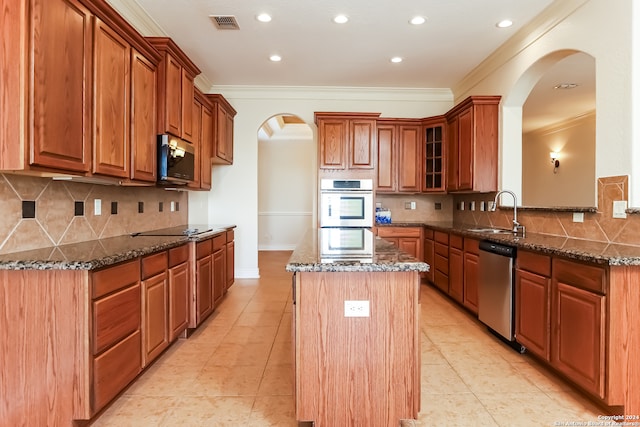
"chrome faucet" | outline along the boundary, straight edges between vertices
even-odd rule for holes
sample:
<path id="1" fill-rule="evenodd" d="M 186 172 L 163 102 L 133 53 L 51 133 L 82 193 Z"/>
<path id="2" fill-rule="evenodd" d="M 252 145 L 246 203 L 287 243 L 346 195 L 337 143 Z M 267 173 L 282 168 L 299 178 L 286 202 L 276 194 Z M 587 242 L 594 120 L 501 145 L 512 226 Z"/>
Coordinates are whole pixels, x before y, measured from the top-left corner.
<path id="1" fill-rule="evenodd" d="M 525 227 L 518 222 L 517 217 L 517 198 L 515 193 L 509 190 L 502 190 L 497 193 L 495 197 L 494 202 L 490 210 L 491 212 L 496 211 L 498 201 L 500 197 L 503 193 L 507 193 L 511 195 L 514 199 L 514 203 L 513 210 L 514 214 L 512 222 L 513 224 L 513 230 L 512 228 L 513 233 L 521 236 L 519 237 L 524 237 L 525 233 Z"/>

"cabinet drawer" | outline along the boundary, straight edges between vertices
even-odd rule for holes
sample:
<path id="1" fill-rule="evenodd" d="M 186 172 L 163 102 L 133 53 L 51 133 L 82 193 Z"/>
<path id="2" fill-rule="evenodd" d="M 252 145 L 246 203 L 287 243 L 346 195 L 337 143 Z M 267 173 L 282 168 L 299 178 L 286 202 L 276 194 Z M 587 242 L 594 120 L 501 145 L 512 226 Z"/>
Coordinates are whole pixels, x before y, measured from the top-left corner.
<path id="1" fill-rule="evenodd" d="M 140 261 L 137 259 L 118 265 L 106 268 L 92 273 L 92 298 L 95 299 L 122 288 L 133 284 L 139 281 L 140 277 Z"/>
<path id="2" fill-rule="evenodd" d="M 452 247 L 461 250 L 464 248 L 464 240 L 462 236 L 452 234 L 449 238 L 451 248 Z"/>
<path id="3" fill-rule="evenodd" d="M 93 355 L 97 354 L 133 332 L 139 329 L 141 320 L 141 305 L 140 284 L 127 288 L 98 300 L 94 301 L 93 306 Z"/>
<path id="4" fill-rule="evenodd" d="M 227 243 L 230 242 L 234 240 L 234 230 L 232 229 L 233 230 L 228 230 L 226 233 L 226 241 Z"/>
<path id="5" fill-rule="evenodd" d="M 225 246 L 226 242 L 226 234 L 222 234 L 220 235 L 214 236 L 212 240 L 213 247 L 212 251 L 214 252 L 220 249 Z"/>
<path id="6" fill-rule="evenodd" d="M 446 258 L 448 258 L 449 253 L 449 249 L 448 245 L 447 245 L 437 242 L 435 244 L 435 253 L 442 256 Z"/>
<path id="7" fill-rule="evenodd" d="M 187 261 L 189 256 L 188 245 L 186 244 L 169 250 L 169 267 L 173 267 L 177 265 Z"/>
<path id="8" fill-rule="evenodd" d="M 448 276 L 449 270 L 449 261 L 448 259 L 436 254 L 434 261 L 435 266 L 435 270 L 443 273 Z"/>
<path id="9" fill-rule="evenodd" d="M 166 250 L 162 252 L 144 257 L 141 261 L 142 278 L 143 280 L 161 273 L 162 272 L 167 270 L 168 266 L 168 254 Z"/>
<path id="10" fill-rule="evenodd" d="M 199 242 L 196 245 L 196 259 L 200 259 L 207 256 L 211 254 L 212 243 L 212 239 L 207 239 L 207 240 Z"/>
<path id="11" fill-rule="evenodd" d="M 437 242 L 444 244 L 448 246 L 449 242 L 449 234 L 447 233 L 442 232 L 438 231 L 434 231 L 434 240 Z"/>
<path id="12" fill-rule="evenodd" d="M 559 282 L 568 284 L 598 293 L 605 294 L 605 287 L 606 271 L 604 268 L 593 265 L 584 264 L 559 258 L 554 258 L 552 262 L 553 278 Z"/>
<path id="13" fill-rule="evenodd" d="M 141 334 L 139 330 L 133 333 L 103 354 L 95 358 L 93 366 L 93 399 L 92 412 L 96 413 L 110 401 L 141 372 Z"/>
<path id="14" fill-rule="evenodd" d="M 468 238 L 464 238 L 464 250 L 465 252 L 474 254 L 479 255 L 479 240 L 475 239 Z"/>
<path id="15" fill-rule="evenodd" d="M 421 233 L 421 229 L 417 227 L 378 227 L 378 236 L 383 238 L 390 237 L 420 237 Z"/>
<path id="16" fill-rule="evenodd" d="M 519 269 L 526 270 L 543 276 L 550 277 L 551 275 L 551 257 L 546 255 L 528 251 L 518 251 L 516 262 Z"/>
<path id="17" fill-rule="evenodd" d="M 434 230 L 430 229 L 424 229 L 423 231 L 425 239 L 433 240 L 434 238 Z"/>

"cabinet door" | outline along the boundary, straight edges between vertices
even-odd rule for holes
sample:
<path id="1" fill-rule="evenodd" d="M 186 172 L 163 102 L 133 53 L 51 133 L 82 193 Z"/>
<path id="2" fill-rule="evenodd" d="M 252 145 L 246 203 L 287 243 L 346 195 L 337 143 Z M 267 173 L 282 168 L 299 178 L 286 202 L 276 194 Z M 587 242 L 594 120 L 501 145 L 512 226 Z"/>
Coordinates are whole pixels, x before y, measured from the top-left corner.
<path id="1" fill-rule="evenodd" d="M 190 103 L 192 107 L 191 121 L 193 122 L 190 126 L 199 130 L 193 134 L 191 138 L 191 142 L 194 149 L 195 158 L 194 161 L 194 179 L 188 185 L 189 188 L 201 189 L 201 181 L 202 155 L 201 151 L 202 147 L 201 141 L 202 113 L 202 105 L 197 99 L 192 99 Z"/>
<path id="2" fill-rule="evenodd" d="M 211 256 L 209 255 L 196 261 L 196 276 L 197 294 L 196 298 L 197 302 L 197 311 L 196 322 L 199 324 L 206 316 L 210 314 L 213 309 L 212 280 L 213 269 Z"/>
<path id="3" fill-rule="evenodd" d="M 445 174 L 446 170 L 445 165 L 445 153 L 444 124 L 429 126 L 425 127 L 425 147 L 423 156 L 424 160 L 423 181 L 423 186 L 422 191 L 427 192 L 444 192 L 446 178 Z"/>
<path id="4" fill-rule="evenodd" d="M 473 186 L 474 149 L 474 139 L 473 108 L 468 108 L 460 113 L 458 117 L 458 145 L 457 149 L 458 175 L 458 190 L 471 190 Z"/>
<path id="5" fill-rule="evenodd" d="M 554 288 L 551 361 L 552 365 L 583 388 L 599 397 L 604 399 L 605 373 L 605 359 L 604 355 L 605 347 L 605 297 L 570 285 L 554 279 L 553 283 Z"/>
<path id="6" fill-rule="evenodd" d="M 214 306 L 219 304 L 226 291 L 226 254 L 224 248 L 216 250 L 212 255 L 213 263 L 213 284 L 214 302 Z"/>
<path id="7" fill-rule="evenodd" d="M 516 303 L 515 307 L 516 321 L 516 338 L 519 343 L 525 346 L 527 350 L 549 361 L 550 359 L 549 347 L 550 333 L 550 279 L 546 277 L 523 270 L 517 269 L 516 273 L 515 292 Z"/>
<path id="8" fill-rule="evenodd" d="M 44 166 L 68 171 L 89 172 L 91 157 L 92 58 L 92 26 L 90 13 L 78 0 L 33 0 L 31 8 L 31 35 L 30 52 L 32 63 L 30 77 L 30 123 L 32 127 L 30 156 L 29 161 L 30 165 Z"/>
<path id="9" fill-rule="evenodd" d="M 349 130 L 348 148 L 349 156 L 349 169 L 374 169 L 375 137 L 376 120 L 355 119 L 350 121 Z"/>
<path id="10" fill-rule="evenodd" d="M 226 284 L 227 290 L 234 283 L 235 267 L 235 243 L 232 241 L 226 244 L 227 247 L 226 252 L 226 276 L 227 286 Z"/>
<path id="11" fill-rule="evenodd" d="M 169 345 L 168 316 L 168 279 L 166 271 L 142 282 L 143 316 L 142 332 L 143 338 L 143 366 L 146 366 L 160 354 Z"/>
<path id="12" fill-rule="evenodd" d="M 458 116 L 454 116 L 447 121 L 447 151 L 446 155 L 447 163 L 447 181 L 446 186 L 447 190 L 452 191 L 458 190 L 459 186 L 458 165 Z"/>
<path id="13" fill-rule="evenodd" d="M 137 51 L 133 50 L 131 61 L 131 110 L 130 133 L 132 160 L 131 178 L 135 180 L 152 182 L 156 182 L 157 172 L 157 129 L 156 118 L 157 100 L 156 95 L 157 75 L 155 66 Z"/>
<path id="14" fill-rule="evenodd" d="M 174 341 L 188 326 L 189 312 L 189 288 L 188 265 L 186 262 L 169 268 L 169 337 L 170 341 Z"/>
<path id="15" fill-rule="evenodd" d="M 420 126 L 416 126 L 400 125 L 398 133 L 398 191 L 403 192 L 421 192 L 421 163 L 422 159 L 421 148 L 421 130 Z"/>
<path id="16" fill-rule="evenodd" d="M 320 119 L 318 122 L 319 148 L 319 167 L 323 169 L 346 169 L 346 143 L 349 133 L 349 124 L 347 119 Z"/>
<path id="17" fill-rule="evenodd" d="M 399 249 L 411 255 L 418 260 L 422 260 L 422 252 L 420 243 L 420 239 L 416 238 L 398 238 L 398 245 Z"/>
<path id="18" fill-rule="evenodd" d="M 478 291 L 479 269 L 479 256 L 475 254 L 465 252 L 464 255 L 464 272 L 463 270 L 464 280 L 463 305 L 476 314 L 478 313 Z"/>
<path id="19" fill-rule="evenodd" d="M 376 131 L 377 135 L 377 183 L 376 192 L 394 192 L 397 188 L 396 184 L 397 166 L 397 162 L 394 139 L 396 126 L 392 125 L 385 125 L 379 124 Z"/>
<path id="20" fill-rule="evenodd" d="M 194 93 L 194 78 L 188 74 L 186 70 L 183 67 L 181 74 L 181 101 L 182 109 L 181 113 L 182 117 L 181 119 L 182 127 L 181 137 L 188 141 L 193 141 L 195 132 L 200 129 L 194 127 L 195 124 L 193 119 Z"/>
<path id="21" fill-rule="evenodd" d="M 452 247 L 449 251 L 449 295 L 455 300 L 461 303 L 463 302 L 464 288 L 463 263 L 463 254 L 461 250 Z"/>
<path id="22" fill-rule="evenodd" d="M 424 257 L 425 261 L 429 266 L 429 271 L 425 275 L 428 281 L 434 283 L 435 259 L 435 254 L 434 249 L 435 242 L 431 239 L 425 239 L 424 253 Z"/>
<path id="23" fill-rule="evenodd" d="M 181 135 L 182 123 L 182 68 L 179 62 L 170 55 L 166 55 L 165 74 L 166 78 L 165 85 L 165 121 L 164 119 L 165 127 L 164 131 L 177 136 Z M 189 100 L 190 106 L 192 101 Z"/>
<path id="24" fill-rule="evenodd" d="M 212 112 L 207 106 L 202 106 L 201 114 L 200 151 L 201 158 L 200 177 L 200 184 L 202 189 L 210 189 L 212 185 L 212 153 L 214 140 L 213 135 L 213 117 Z"/>
<path id="25" fill-rule="evenodd" d="M 228 112 L 225 112 L 224 120 L 225 122 L 225 129 L 224 129 L 226 152 L 226 159 L 230 165 L 233 163 L 233 152 L 234 130 L 234 116 Z"/>
<path id="26" fill-rule="evenodd" d="M 129 109 L 131 48 L 127 41 L 96 17 L 94 31 L 94 115 L 93 138 L 93 173 L 125 178 L 129 177 L 130 156 L 129 139 Z"/>

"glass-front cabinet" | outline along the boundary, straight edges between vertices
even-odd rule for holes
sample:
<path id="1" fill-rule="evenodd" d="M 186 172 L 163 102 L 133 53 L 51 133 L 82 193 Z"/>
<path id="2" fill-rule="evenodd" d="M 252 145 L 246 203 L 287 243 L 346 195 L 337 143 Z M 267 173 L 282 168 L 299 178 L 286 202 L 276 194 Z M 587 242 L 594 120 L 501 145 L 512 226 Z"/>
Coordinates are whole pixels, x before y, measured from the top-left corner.
<path id="1" fill-rule="evenodd" d="M 445 145 L 444 141 L 445 135 L 445 120 L 444 116 L 438 116 L 427 119 L 423 121 L 423 126 L 425 138 L 424 161 L 423 165 L 424 169 L 423 192 L 445 192 L 446 188 L 445 175 L 446 177 L 445 164 Z"/>

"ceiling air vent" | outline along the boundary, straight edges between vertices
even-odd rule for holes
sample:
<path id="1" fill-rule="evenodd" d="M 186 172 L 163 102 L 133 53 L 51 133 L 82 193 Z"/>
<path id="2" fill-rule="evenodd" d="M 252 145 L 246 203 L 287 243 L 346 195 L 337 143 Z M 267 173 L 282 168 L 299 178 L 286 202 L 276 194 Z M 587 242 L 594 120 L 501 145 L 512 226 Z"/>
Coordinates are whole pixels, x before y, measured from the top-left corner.
<path id="1" fill-rule="evenodd" d="M 209 17 L 214 23 L 217 29 L 222 30 L 239 30 L 239 26 L 237 22 L 236 17 L 231 15 L 213 15 Z"/>

